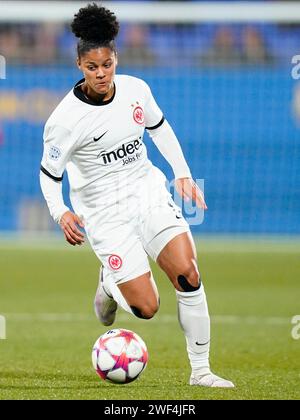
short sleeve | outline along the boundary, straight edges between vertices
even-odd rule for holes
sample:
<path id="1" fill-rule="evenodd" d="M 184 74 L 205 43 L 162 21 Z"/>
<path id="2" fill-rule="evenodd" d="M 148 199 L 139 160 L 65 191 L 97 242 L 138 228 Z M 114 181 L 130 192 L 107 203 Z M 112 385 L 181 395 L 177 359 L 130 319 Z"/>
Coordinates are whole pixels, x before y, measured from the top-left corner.
<path id="1" fill-rule="evenodd" d="M 152 94 L 150 87 L 144 82 L 146 98 L 145 103 L 145 110 L 144 108 L 145 116 L 145 127 L 149 130 L 158 128 L 163 122 L 164 118 L 163 114 L 161 110 L 157 104 Z"/>
<path id="2" fill-rule="evenodd" d="M 41 171 L 56 181 L 61 181 L 63 177 L 63 173 L 68 162 L 70 158 L 74 144 L 70 131 L 63 127 L 55 125 L 53 126 L 46 126 L 44 132 L 44 149 L 43 156 L 41 164 Z"/>

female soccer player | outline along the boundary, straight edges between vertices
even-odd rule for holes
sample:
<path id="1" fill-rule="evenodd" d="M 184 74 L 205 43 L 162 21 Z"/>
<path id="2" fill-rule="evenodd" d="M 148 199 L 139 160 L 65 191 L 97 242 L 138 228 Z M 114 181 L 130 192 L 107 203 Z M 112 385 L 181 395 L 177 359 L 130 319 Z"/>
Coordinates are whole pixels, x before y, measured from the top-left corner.
<path id="1" fill-rule="evenodd" d="M 171 166 L 174 172 L 177 192 L 185 199 L 193 199 L 200 208 L 207 209 L 202 193 L 193 180 L 176 136 L 155 101 L 147 84 L 142 80 L 125 75 L 115 75 L 117 64 L 117 55 L 114 40 L 118 33 L 119 25 L 114 14 L 108 10 L 93 3 L 79 10 L 72 24 L 73 33 L 79 38 L 77 63 L 84 76 L 60 103 L 46 123 L 44 134 L 44 149 L 40 177 L 42 190 L 52 216 L 60 225 L 68 242 L 74 246 L 84 243 L 84 236 L 80 229 L 84 227 L 91 246 L 102 264 L 95 300 L 95 311 L 103 325 L 110 325 L 114 322 L 118 305 L 131 314 L 144 319 L 151 319 L 159 309 L 159 295 L 149 266 L 148 256 L 152 257 L 165 272 L 175 287 L 178 301 L 180 323 L 186 338 L 188 354 L 192 370 L 190 384 L 211 387 L 233 387 L 232 383 L 211 373 L 209 364 L 210 322 L 205 293 L 198 270 L 196 250 L 189 227 L 165 186 L 166 179 L 160 170 L 149 161 L 143 139 L 144 129 L 148 131 L 155 144 Z M 75 214 L 66 207 L 63 200 L 61 181 L 66 167 L 71 190 L 70 197 Z"/>

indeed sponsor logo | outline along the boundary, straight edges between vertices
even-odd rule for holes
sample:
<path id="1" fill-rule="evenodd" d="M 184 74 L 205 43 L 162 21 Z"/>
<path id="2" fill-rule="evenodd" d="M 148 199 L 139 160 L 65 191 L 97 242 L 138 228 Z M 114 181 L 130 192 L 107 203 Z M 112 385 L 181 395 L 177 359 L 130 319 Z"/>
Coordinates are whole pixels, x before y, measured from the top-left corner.
<path id="1" fill-rule="evenodd" d="M 130 142 L 122 145 L 122 146 L 115 150 L 110 152 L 102 152 L 99 156 L 99 157 L 105 165 L 107 165 L 113 162 L 132 157 L 131 161 L 130 162 L 134 161 L 140 157 L 142 153 L 138 153 L 139 150 L 142 146 L 143 144 L 141 136 L 140 138 Z"/>

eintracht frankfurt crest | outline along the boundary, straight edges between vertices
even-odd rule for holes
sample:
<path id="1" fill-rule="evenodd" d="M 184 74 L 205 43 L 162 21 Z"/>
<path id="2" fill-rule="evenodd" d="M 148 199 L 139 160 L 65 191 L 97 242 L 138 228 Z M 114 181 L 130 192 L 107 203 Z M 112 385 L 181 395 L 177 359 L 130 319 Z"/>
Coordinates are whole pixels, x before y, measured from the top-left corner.
<path id="1" fill-rule="evenodd" d="M 144 112 L 141 106 L 137 106 L 134 110 L 133 115 L 134 121 L 140 125 L 143 125 L 145 121 Z"/>
<path id="2" fill-rule="evenodd" d="M 122 265 L 122 260 L 119 256 L 115 255 L 111 255 L 109 258 L 109 261 L 108 261 L 111 268 L 111 269 L 116 270 L 120 269 Z"/>

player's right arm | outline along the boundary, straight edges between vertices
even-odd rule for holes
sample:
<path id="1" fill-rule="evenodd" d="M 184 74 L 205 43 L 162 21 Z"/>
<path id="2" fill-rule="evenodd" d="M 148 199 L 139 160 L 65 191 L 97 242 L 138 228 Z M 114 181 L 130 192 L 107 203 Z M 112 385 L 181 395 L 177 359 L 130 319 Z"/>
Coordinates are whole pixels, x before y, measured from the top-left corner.
<path id="1" fill-rule="evenodd" d="M 78 216 L 71 212 L 69 208 L 64 203 L 62 191 L 62 185 L 63 175 L 66 165 L 70 158 L 74 147 L 74 143 L 70 131 L 58 125 L 46 125 L 44 135 L 44 150 L 41 164 L 40 179 L 41 188 L 49 209 L 51 215 L 55 222 L 59 223 L 61 228 L 65 235 L 66 240 L 72 245 L 81 245 L 84 241 L 84 236 L 78 227 L 84 227 L 82 222 Z"/>

